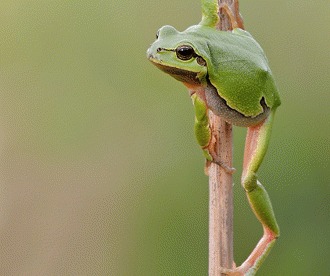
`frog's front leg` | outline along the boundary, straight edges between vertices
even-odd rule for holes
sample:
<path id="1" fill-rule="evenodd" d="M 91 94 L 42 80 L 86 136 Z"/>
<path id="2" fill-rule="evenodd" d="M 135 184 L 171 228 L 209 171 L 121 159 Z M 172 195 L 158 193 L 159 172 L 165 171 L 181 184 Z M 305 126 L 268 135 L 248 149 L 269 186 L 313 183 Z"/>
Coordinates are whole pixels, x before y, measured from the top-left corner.
<path id="1" fill-rule="evenodd" d="M 217 157 L 215 150 L 215 141 L 209 122 L 208 112 L 208 108 L 206 103 L 204 97 L 198 93 L 193 92 L 191 96 L 193 103 L 195 111 L 195 119 L 194 126 L 195 134 L 198 143 L 201 147 L 206 158 L 206 168 L 205 170 L 207 174 L 209 163 L 213 162 L 224 168 L 228 173 L 234 173 L 235 169 L 228 166 L 222 161 Z"/>
<path id="2" fill-rule="evenodd" d="M 222 272 L 228 275 L 254 275 L 266 257 L 279 235 L 279 228 L 277 224 L 271 203 L 268 195 L 265 189 L 257 179 L 257 175 L 256 174 L 266 152 L 268 145 L 275 111 L 273 109 L 268 117 L 261 123 L 256 126 L 250 127 L 248 129 L 244 157 L 242 180 L 242 184 L 246 192 L 250 205 L 259 221 L 261 222 L 264 232 L 263 236 L 255 248 L 245 262 L 239 267 L 232 270 L 221 269 Z"/>

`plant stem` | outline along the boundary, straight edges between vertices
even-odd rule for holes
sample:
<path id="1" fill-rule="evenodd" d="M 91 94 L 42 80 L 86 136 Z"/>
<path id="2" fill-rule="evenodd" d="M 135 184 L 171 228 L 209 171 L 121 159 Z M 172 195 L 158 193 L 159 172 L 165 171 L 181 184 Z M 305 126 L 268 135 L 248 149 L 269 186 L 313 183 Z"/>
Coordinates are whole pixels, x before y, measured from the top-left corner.
<path id="1" fill-rule="evenodd" d="M 229 269 L 233 267 L 234 263 L 233 256 L 233 186 L 232 175 L 227 172 L 221 167 L 214 163 L 212 163 L 209 169 L 209 276 L 221 276 L 220 267 Z M 218 157 L 222 161 L 228 166 L 232 167 L 233 142 L 232 126 L 219 117 L 214 115 L 210 110 L 210 122 L 213 134 L 215 137 L 215 146 Z M 219 14 L 220 20 L 218 30 L 229 30 L 231 26 L 229 19 L 224 10 L 220 9 Z M 232 0 L 218 0 L 219 4 L 227 3 L 231 10 L 237 12 L 238 5 L 238 1 Z"/>
<path id="2" fill-rule="evenodd" d="M 209 276 L 217 276 L 221 275 L 219 268 L 232 268 L 233 262 L 233 200 L 232 179 L 232 175 L 228 173 L 221 167 L 216 164 L 212 163 L 209 172 Z M 226 164 L 230 166 L 232 165 L 232 126 L 217 116 L 210 114 L 210 120 L 213 126 L 213 130 L 217 143 L 216 142 L 218 156 Z"/>

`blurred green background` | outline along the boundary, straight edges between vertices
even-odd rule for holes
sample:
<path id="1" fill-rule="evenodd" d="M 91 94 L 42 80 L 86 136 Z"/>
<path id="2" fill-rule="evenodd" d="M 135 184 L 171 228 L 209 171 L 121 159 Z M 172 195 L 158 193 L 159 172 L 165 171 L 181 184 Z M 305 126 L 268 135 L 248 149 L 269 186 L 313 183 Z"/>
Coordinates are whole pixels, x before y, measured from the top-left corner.
<path id="1" fill-rule="evenodd" d="M 200 1 L 126 1 L 2 0 L 0 6 L 0 275 L 207 275 L 208 215 L 208 180 L 203 171 L 204 160 L 193 134 L 193 109 L 185 87 L 147 62 L 145 53 L 160 26 L 170 24 L 181 30 L 201 20 Z M 281 93 L 282 105 L 277 113 L 270 147 L 259 174 L 271 197 L 281 230 L 281 237 L 260 271 L 259 275 L 330 275 L 330 258 L 329 115 L 329 50 L 330 2 L 321 0 L 313 1 L 242 1 L 241 8 L 246 27 L 262 45 L 269 59 Z M 262 229 L 252 213 L 239 183 L 245 134 L 245 129 L 234 128 L 235 196 L 235 260 L 238 265 L 245 259 L 262 235 Z"/>

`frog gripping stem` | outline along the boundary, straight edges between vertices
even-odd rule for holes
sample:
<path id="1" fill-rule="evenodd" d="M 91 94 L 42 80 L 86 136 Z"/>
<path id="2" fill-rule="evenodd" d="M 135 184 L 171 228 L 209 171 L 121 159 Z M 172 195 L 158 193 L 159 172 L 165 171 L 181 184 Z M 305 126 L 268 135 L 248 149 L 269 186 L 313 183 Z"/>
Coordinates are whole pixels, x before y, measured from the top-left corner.
<path id="1" fill-rule="evenodd" d="M 197 141 L 202 150 L 207 161 L 206 171 L 209 176 L 209 276 L 232 275 L 254 275 L 265 258 L 279 235 L 279 231 L 269 197 L 265 189 L 258 180 L 257 172 L 265 154 L 268 146 L 275 110 L 281 103 L 268 60 L 258 42 L 247 32 L 243 28 L 243 22 L 238 9 L 238 0 L 202 0 L 202 21 L 197 25 L 193 25 L 183 31 L 178 31 L 174 27 L 167 25 L 160 28 L 157 33 L 155 42 L 151 44 L 147 52 L 147 58 L 160 69 L 182 83 L 187 87 L 194 106 L 195 116 L 194 130 Z M 242 183 L 251 207 L 264 229 L 264 234 L 260 241 L 245 262 L 236 268 L 233 259 L 233 201 L 232 156 L 233 146 L 232 125 L 248 127 L 243 166 Z"/>

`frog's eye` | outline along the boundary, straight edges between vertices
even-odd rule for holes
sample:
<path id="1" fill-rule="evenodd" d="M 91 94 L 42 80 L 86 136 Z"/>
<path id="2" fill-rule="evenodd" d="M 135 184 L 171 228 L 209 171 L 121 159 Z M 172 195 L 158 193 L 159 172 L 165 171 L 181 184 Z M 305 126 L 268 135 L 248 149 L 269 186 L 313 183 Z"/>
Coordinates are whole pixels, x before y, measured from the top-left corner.
<path id="1" fill-rule="evenodd" d="M 184 60 L 189 60 L 194 57 L 196 57 L 196 53 L 195 53 L 193 48 L 191 46 L 187 45 L 183 45 L 176 48 L 176 54 L 179 59 Z"/>

